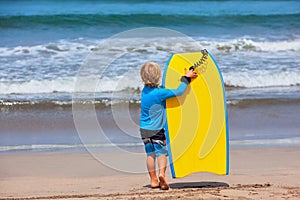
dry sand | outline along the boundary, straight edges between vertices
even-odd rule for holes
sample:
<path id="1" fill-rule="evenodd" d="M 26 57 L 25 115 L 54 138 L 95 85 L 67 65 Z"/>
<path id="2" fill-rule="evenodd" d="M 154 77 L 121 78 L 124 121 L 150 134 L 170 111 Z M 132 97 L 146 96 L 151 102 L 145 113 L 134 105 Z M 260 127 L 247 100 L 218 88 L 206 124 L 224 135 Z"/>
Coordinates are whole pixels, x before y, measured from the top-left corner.
<path id="1" fill-rule="evenodd" d="M 231 150 L 230 164 L 230 174 L 227 176 L 221 176 L 205 173 L 193 174 L 187 177 L 180 179 L 172 179 L 168 168 L 167 178 L 169 181 L 171 189 L 167 191 L 163 191 L 158 189 L 150 189 L 148 176 L 146 173 L 140 174 L 125 173 L 106 167 L 88 153 L 51 153 L 20 154 L 0 155 L 0 199 L 169 199 L 280 199 L 300 199 L 300 148 L 277 148 L 255 149 L 235 149 Z M 115 153 L 102 153 L 109 158 L 117 158 L 122 163 L 126 163 L 126 159 Z M 141 160 L 136 163 L 138 165 L 145 164 L 145 160 Z"/>

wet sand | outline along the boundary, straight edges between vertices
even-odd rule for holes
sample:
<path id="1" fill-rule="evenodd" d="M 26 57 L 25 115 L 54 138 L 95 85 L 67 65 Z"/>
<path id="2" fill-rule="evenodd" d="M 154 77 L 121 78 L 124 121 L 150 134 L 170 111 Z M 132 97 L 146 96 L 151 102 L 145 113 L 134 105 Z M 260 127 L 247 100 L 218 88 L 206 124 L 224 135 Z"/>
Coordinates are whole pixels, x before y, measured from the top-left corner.
<path id="1" fill-rule="evenodd" d="M 266 99 L 256 100 L 251 100 L 233 101 L 228 105 L 229 123 L 229 133 L 232 147 L 256 147 L 289 146 L 300 146 L 300 122 L 300 99 Z M 19 105 L 11 107 L 9 106 L 0 106 L 0 146 L 28 144 L 67 144 L 71 145 L 82 144 L 78 132 L 75 127 L 71 105 L 47 105 Z M 136 143 L 140 142 L 139 126 L 140 104 L 123 104 L 113 107 L 101 105 L 96 105 L 96 109 L 97 119 L 102 129 L 113 142 L 117 144 L 124 143 Z M 117 110 L 118 124 L 112 113 L 112 109 Z M 89 120 L 85 119 L 88 126 Z M 128 116 L 127 110 L 131 111 Z"/>

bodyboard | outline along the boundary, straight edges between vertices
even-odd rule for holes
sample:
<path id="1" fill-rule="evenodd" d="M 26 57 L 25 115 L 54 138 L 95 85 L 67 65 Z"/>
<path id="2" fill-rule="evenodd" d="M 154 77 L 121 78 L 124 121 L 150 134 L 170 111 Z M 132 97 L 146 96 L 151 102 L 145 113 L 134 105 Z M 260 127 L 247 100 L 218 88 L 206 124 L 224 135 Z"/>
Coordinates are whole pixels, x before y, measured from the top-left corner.
<path id="1" fill-rule="evenodd" d="M 183 95 L 166 100 L 166 115 L 167 119 L 166 128 L 165 126 L 171 172 L 173 178 L 177 178 L 184 177 L 190 174 L 198 172 L 209 172 L 221 175 L 229 174 L 229 147 L 228 118 L 224 85 L 222 75 L 218 66 L 211 54 L 206 51 L 180 54 L 173 54 L 169 59 L 164 71 L 163 83 L 163 87 L 172 89 L 178 87 L 180 83 L 180 78 L 184 72 L 184 68 L 188 69 L 193 65 L 199 76 L 191 82 Z"/>

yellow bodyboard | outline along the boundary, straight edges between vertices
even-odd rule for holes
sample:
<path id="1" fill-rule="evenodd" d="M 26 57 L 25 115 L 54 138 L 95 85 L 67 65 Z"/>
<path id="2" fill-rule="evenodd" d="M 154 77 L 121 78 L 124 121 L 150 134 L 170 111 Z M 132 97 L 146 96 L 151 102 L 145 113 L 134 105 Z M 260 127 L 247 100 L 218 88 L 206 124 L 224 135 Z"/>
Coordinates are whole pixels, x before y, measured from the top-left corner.
<path id="1" fill-rule="evenodd" d="M 166 109 L 167 123 L 165 128 L 169 153 L 170 166 L 173 178 L 180 178 L 196 172 L 209 172 L 221 175 L 229 174 L 229 149 L 228 122 L 226 100 L 224 85 L 221 73 L 215 61 L 208 52 L 204 63 L 194 70 L 198 73 L 198 78 L 192 80 L 187 90 L 182 96 L 169 99 L 166 102 Z M 184 72 L 184 68 L 189 69 L 190 66 L 196 66 L 203 57 L 203 52 L 192 52 L 194 53 L 173 54 L 170 58 L 166 66 L 163 79 L 163 87 L 170 88 L 177 88 L 180 83 L 180 78 Z"/>

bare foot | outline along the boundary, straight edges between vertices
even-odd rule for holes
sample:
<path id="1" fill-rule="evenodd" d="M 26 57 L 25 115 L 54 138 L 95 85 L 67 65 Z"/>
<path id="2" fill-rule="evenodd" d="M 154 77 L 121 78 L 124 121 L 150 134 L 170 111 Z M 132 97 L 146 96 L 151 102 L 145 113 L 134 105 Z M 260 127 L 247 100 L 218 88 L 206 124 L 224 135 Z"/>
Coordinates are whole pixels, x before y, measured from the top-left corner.
<path id="1" fill-rule="evenodd" d="M 159 179 L 160 183 L 159 184 L 162 190 L 168 190 L 169 189 L 169 185 L 166 180 L 164 176 L 163 175 L 159 175 Z"/>
<path id="2" fill-rule="evenodd" d="M 159 188 L 160 186 L 158 180 L 157 179 L 155 180 L 151 180 L 151 181 L 150 185 L 152 189 Z"/>

